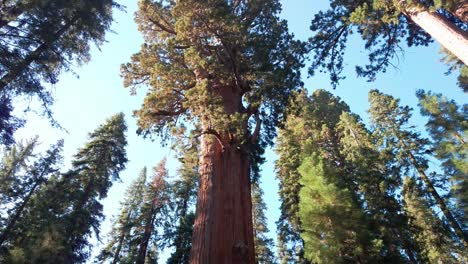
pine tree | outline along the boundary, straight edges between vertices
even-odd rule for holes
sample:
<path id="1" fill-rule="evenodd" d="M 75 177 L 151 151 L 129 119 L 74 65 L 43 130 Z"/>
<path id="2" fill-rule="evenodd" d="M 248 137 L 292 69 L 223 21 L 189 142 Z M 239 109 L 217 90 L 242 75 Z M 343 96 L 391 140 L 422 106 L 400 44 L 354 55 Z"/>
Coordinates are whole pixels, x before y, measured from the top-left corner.
<path id="1" fill-rule="evenodd" d="M 33 156 L 32 152 L 37 144 L 38 139 L 37 137 L 25 143 L 25 145 L 19 144 L 11 149 L 4 157 L 2 167 L 0 171 L 1 184 L 0 189 L 0 198 L 1 206 L 7 208 L 8 216 L 2 223 L 0 231 L 0 246 L 2 246 L 9 236 L 15 231 L 16 224 L 29 204 L 32 197 L 43 184 L 45 184 L 50 176 L 58 171 L 62 157 L 61 156 L 63 141 L 59 141 L 56 145 L 52 145 L 50 149 L 43 155 L 36 156 L 36 161 L 28 165 L 28 159 Z"/>
<path id="2" fill-rule="evenodd" d="M 314 263 L 352 263 L 373 262 L 372 257 L 377 253 L 372 249 L 371 240 L 371 235 L 367 230 L 365 217 L 362 211 L 355 202 L 350 191 L 345 188 L 340 188 L 334 182 L 340 179 L 339 172 L 327 166 L 317 155 L 314 154 L 310 157 L 305 159 L 299 169 L 302 176 L 300 182 L 303 186 L 300 191 L 299 215 L 302 223 L 302 229 L 301 236 L 304 241 L 304 246 L 305 256 Z"/>
<path id="3" fill-rule="evenodd" d="M 267 219 L 265 215 L 265 211 L 267 210 L 267 206 L 263 199 L 263 191 L 257 182 L 252 184 L 252 204 L 253 214 L 254 239 L 255 247 L 255 255 L 257 263 L 262 264 L 271 264 L 275 263 L 275 256 L 272 248 L 274 245 L 273 239 L 269 238 L 268 235 L 269 230 L 267 226 Z"/>
<path id="4" fill-rule="evenodd" d="M 69 70 L 75 60 L 79 64 L 89 61 L 91 44 L 93 43 L 99 46 L 104 42 L 104 36 L 112 21 L 112 8 L 120 6 L 112 0 L 101 0 L 97 1 L 81 0 L 72 1 L 62 0 L 49 0 L 35 1 L 31 0 L 19 1 L 8 0 L 0 2 L 0 97 L 1 109 L 10 111 L 2 112 L 7 119 L 3 119 L 0 128 L 0 133 L 9 137 L 20 124 L 11 114 L 13 108 L 9 102 L 17 96 L 35 96 L 42 101 L 46 115 L 51 119 L 51 111 L 49 107 L 53 101 L 52 94 L 44 87 L 44 83 L 56 84 L 60 72 Z"/>
<path id="5" fill-rule="evenodd" d="M 177 171 L 178 178 L 172 183 L 173 195 L 171 199 L 173 204 L 168 206 L 173 207 L 174 214 L 173 219 L 177 224 L 170 230 L 165 231 L 165 238 L 170 241 L 170 245 L 175 249 L 167 261 L 168 264 L 176 264 L 189 263 L 195 213 L 191 209 L 195 204 L 196 196 L 198 189 L 198 182 L 199 178 L 198 167 L 199 162 L 198 151 L 199 142 L 194 138 L 189 138 L 189 141 L 184 141 L 179 138 L 176 144 L 181 166 Z"/>
<path id="6" fill-rule="evenodd" d="M 142 193 L 144 193 L 146 186 L 147 171 L 145 167 L 140 173 L 137 179 L 130 185 L 125 194 L 124 200 L 121 205 L 120 213 L 117 219 L 113 223 L 112 231 L 107 235 L 109 236 L 107 245 L 101 251 L 96 260 L 96 262 L 102 263 L 107 261 L 114 264 L 119 263 L 134 263 L 136 258 L 136 246 L 132 237 L 132 229 L 141 224 L 138 220 L 141 216 L 141 208 L 144 202 Z"/>
<path id="7" fill-rule="evenodd" d="M 359 116 L 345 112 L 341 116 L 337 129 L 340 136 L 341 152 L 344 156 L 349 167 L 348 171 L 354 175 L 354 179 L 357 183 L 359 187 L 358 194 L 363 197 L 365 201 L 362 206 L 369 216 L 369 221 L 378 240 L 381 244 L 382 258 L 383 262 L 400 263 L 407 262 L 406 258 L 400 254 L 403 250 L 411 263 L 416 263 L 419 258 L 420 250 L 417 243 L 413 241 L 411 231 L 408 225 L 408 218 L 397 198 L 397 193 L 401 186 L 401 182 L 398 167 L 394 165 L 392 153 L 387 149 L 379 148 L 378 139 L 374 138 L 371 133 L 360 120 Z"/>
<path id="8" fill-rule="evenodd" d="M 371 120 L 376 129 L 375 133 L 380 137 L 387 146 L 394 149 L 396 157 L 403 168 L 414 169 L 419 177 L 424 183 L 428 193 L 436 203 L 445 217 L 448 223 L 455 232 L 456 236 L 465 244 L 467 240 L 467 236 L 454 216 L 446 202 L 441 196 L 435 187 L 433 181 L 426 172 L 428 168 L 428 161 L 425 155 L 428 151 L 429 142 L 425 139 L 421 138 L 417 132 L 409 126 L 409 120 L 411 116 L 411 109 L 407 106 L 399 106 L 399 100 L 389 95 L 386 95 L 376 90 L 372 90 L 369 94 L 369 100 L 371 104 L 369 111 L 371 116 Z"/>
<path id="9" fill-rule="evenodd" d="M 410 225 L 414 230 L 415 240 L 420 243 L 424 257 L 420 262 L 435 263 L 460 263 L 463 251 L 456 247 L 454 242 L 450 237 L 442 222 L 432 210 L 430 205 L 424 197 L 426 191 L 412 178 L 406 177 L 404 181 L 402 192 L 405 203 L 405 209 L 410 217 Z M 458 259 L 454 257 L 458 255 Z"/>
<path id="10" fill-rule="evenodd" d="M 397 56 L 400 49 L 400 43 L 404 41 L 410 46 L 426 46 L 434 39 L 459 59 L 467 66 L 468 59 L 466 51 L 468 47 L 467 24 L 467 6 L 466 1 L 406 1 L 386 0 L 368 1 L 364 0 L 354 1 L 332 0 L 330 4 L 330 10 L 316 14 L 311 24 L 311 30 L 315 32 L 314 36 L 310 39 L 311 49 L 314 54 L 314 62 L 309 70 L 312 75 L 316 70 L 329 72 L 332 84 L 336 86 L 343 77 L 341 73 L 343 69 L 343 58 L 348 38 L 353 32 L 357 32 L 362 38 L 365 43 L 365 49 L 368 50 L 369 64 L 364 66 L 356 66 L 357 75 L 373 80 L 378 72 L 385 72 L 387 67 L 392 65 L 392 59 Z"/>
<path id="11" fill-rule="evenodd" d="M 468 180 L 466 176 L 468 173 L 468 145 L 467 141 L 468 133 L 468 105 L 458 106 L 453 100 L 449 100 L 440 94 L 434 94 L 420 90 L 417 94 L 422 115 L 427 116 L 429 120 L 426 125 L 426 127 L 433 140 L 433 144 L 435 151 L 435 157 L 441 160 L 444 173 L 449 176 L 452 183 L 452 196 L 456 197 L 457 207 L 461 214 L 459 221 L 466 229 L 466 224 L 468 220 Z"/>
<path id="12" fill-rule="evenodd" d="M 83 262 L 89 257 L 90 243 L 88 239 L 94 233 L 99 238 L 99 228 L 100 222 L 103 218 L 102 205 L 99 200 L 105 198 L 112 182 L 119 179 L 119 173 L 125 168 L 126 158 L 125 147 L 127 143 L 124 134 L 126 127 L 123 114 L 117 114 L 108 120 L 89 135 L 89 141 L 78 152 L 74 157 L 71 168 L 67 173 L 54 175 L 47 182 L 31 199 L 30 205 L 18 225 L 18 229 L 11 239 L 11 247 L 7 256 L 10 262 L 21 262 L 21 258 L 29 263 L 78 263 Z"/>
<path id="13" fill-rule="evenodd" d="M 203 1 L 186 0 L 180 1 L 158 1 L 140 0 L 136 20 L 145 40 L 140 52 L 134 55 L 131 62 L 122 67 L 125 85 L 133 88 L 149 85 L 150 89 L 140 110 L 136 111 L 140 133 L 145 135 L 154 134 L 168 136 L 167 132 L 178 132 L 185 121 L 192 122 L 187 127 L 196 129 L 200 139 L 200 180 L 191 254 L 191 263 L 254 263 L 254 249 L 249 174 L 251 164 L 250 155 L 253 146 L 260 142 L 262 147 L 270 143 L 275 135 L 275 128 L 283 116 L 283 111 L 291 92 L 300 85 L 299 69 L 302 65 L 302 55 L 305 46 L 295 41 L 288 32 L 286 22 L 279 18 L 280 5 L 278 0 L 236 1 L 217 0 Z"/>
<path id="14" fill-rule="evenodd" d="M 133 238 L 138 242 L 138 246 L 137 255 L 135 260 L 135 264 L 154 263 L 157 259 L 157 240 L 155 239 L 158 231 L 157 228 L 161 223 L 160 219 L 166 214 L 165 210 L 165 206 L 169 201 L 168 185 L 166 179 L 168 177 L 168 173 L 166 169 L 166 161 L 164 158 L 154 169 L 154 174 L 147 186 L 143 195 L 144 197 L 144 202 L 141 208 L 141 225 L 136 228 Z"/>
<path id="15" fill-rule="evenodd" d="M 305 261 L 303 257 L 303 243 L 300 236 L 301 228 L 298 212 L 299 208 L 300 175 L 298 169 L 302 163 L 304 158 L 312 154 L 313 150 L 322 151 L 321 155 L 328 156 L 333 160 L 333 156 L 326 152 L 335 150 L 337 145 L 322 137 L 326 132 L 322 133 L 322 127 L 334 127 L 338 123 L 340 115 L 344 111 L 349 111 L 349 107 L 338 98 L 333 97 L 331 94 L 323 90 L 317 90 L 309 97 L 304 90 L 296 96 L 289 106 L 288 118 L 284 127 L 279 131 L 279 135 L 276 146 L 276 151 L 278 155 L 278 159 L 275 165 L 280 185 L 279 193 L 281 202 L 281 213 L 280 218 L 277 223 L 278 227 L 278 234 L 280 249 L 280 259 L 281 263 L 301 263 Z M 338 143 L 335 139 L 334 143 Z"/>
<path id="16" fill-rule="evenodd" d="M 356 234 L 360 239 L 350 245 L 355 245 L 358 252 L 365 249 L 367 254 L 354 254 L 352 249 L 344 246 L 341 233 L 334 234 L 332 228 L 328 234 L 333 241 L 339 241 L 335 247 L 330 246 L 330 252 L 336 252 L 343 246 L 347 256 L 360 257 L 360 261 L 370 261 L 398 263 L 418 263 L 419 255 L 418 243 L 413 241 L 407 218 L 397 196 L 401 183 L 397 168 L 393 164 L 391 152 L 381 148 L 377 141 L 356 115 L 350 113 L 349 107 L 338 98 L 323 90 L 317 90 L 310 97 L 304 92 L 298 95 L 289 107 L 290 111 L 286 125 L 279 132 L 277 152 L 279 156 L 276 165 L 280 182 L 280 195 L 282 202 L 281 219 L 287 219 L 289 223 L 285 221 L 278 226 L 280 240 L 278 245 L 291 245 L 293 241 L 297 248 L 282 249 L 280 257 L 283 263 L 300 263 L 300 245 L 310 243 L 302 251 L 310 258 L 317 258 L 326 261 L 326 256 L 321 256 L 316 246 L 321 244 L 310 244 L 312 237 L 318 242 L 320 238 L 314 237 L 307 231 L 316 228 L 320 222 L 311 220 L 310 216 L 315 214 L 324 217 L 336 217 L 336 214 L 326 215 L 318 205 L 313 208 L 314 204 L 322 204 L 322 209 L 331 205 L 316 197 L 327 197 L 331 199 L 344 199 L 345 208 L 353 208 L 355 213 L 349 223 L 343 223 L 343 230 L 360 227 Z M 299 166 L 309 159 L 308 165 L 307 181 L 316 186 L 306 186 L 297 181 L 307 176 L 299 174 Z M 291 239 L 292 222 L 298 223 L 294 233 L 308 238 L 310 242 Z M 300 189 L 309 190 L 304 199 L 296 196 Z M 305 211 L 301 219 L 298 209 L 302 206 Z M 327 192 L 336 189 L 336 196 Z M 312 204 L 310 204 L 314 198 L 319 199 Z M 319 196 L 311 196 L 312 192 Z M 323 184 L 326 188 L 320 188 Z"/>

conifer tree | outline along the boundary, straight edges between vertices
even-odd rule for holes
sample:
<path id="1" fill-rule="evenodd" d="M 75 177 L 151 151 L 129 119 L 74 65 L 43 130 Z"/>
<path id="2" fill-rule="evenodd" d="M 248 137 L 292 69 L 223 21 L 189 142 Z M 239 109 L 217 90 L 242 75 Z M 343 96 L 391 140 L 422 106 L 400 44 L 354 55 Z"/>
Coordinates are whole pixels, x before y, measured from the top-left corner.
<path id="1" fill-rule="evenodd" d="M 144 197 L 144 201 L 141 209 L 140 226 L 137 226 L 132 238 L 137 241 L 137 255 L 135 261 L 136 264 L 153 263 L 157 260 L 157 251 L 158 247 L 157 240 L 158 227 L 161 227 L 162 219 L 168 213 L 165 206 L 170 200 L 168 184 L 166 180 L 168 176 L 168 173 L 166 169 L 166 160 L 162 159 L 159 163 L 153 170 L 153 175 L 149 182 L 143 195 Z"/>
<path id="2" fill-rule="evenodd" d="M 267 236 L 269 231 L 267 224 L 267 219 L 265 215 L 267 208 L 266 204 L 263 199 L 263 191 L 258 183 L 252 183 L 252 199 L 253 219 L 254 235 L 255 251 L 255 255 L 257 263 L 262 264 L 271 264 L 275 263 L 275 255 L 272 249 L 274 245 L 274 241 Z"/>
<path id="3" fill-rule="evenodd" d="M 428 151 L 429 143 L 426 139 L 421 138 L 417 132 L 409 126 L 409 119 L 411 116 L 411 109 L 407 106 L 399 106 L 399 100 L 389 95 L 386 95 L 376 90 L 369 91 L 369 100 L 371 104 L 369 111 L 373 125 L 375 126 L 375 134 L 389 147 L 394 149 L 396 157 L 403 168 L 409 168 L 414 169 L 419 177 L 424 183 L 428 193 L 436 203 L 442 212 L 451 227 L 460 241 L 467 244 L 467 236 L 463 229 L 454 216 L 446 202 L 441 196 L 435 187 L 433 181 L 426 172 L 428 168 L 427 159 L 425 155 Z"/>
<path id="4" fill-rule="evenodd" d="M 254 247 L 249 176 L 252 146 L 259 142 L 262 147 L 270 143 L 275 135 L 275 127 L 283 117 L 283 111 L 291 92 L 300 85 L 299 69 L 302 65 L 303 45 L 295 41 L 288 32 L 286 22 L 279 18 L 280 4 L 278 0 L 236 1 L 219 0 L 201 1 L 187 0 L 179 1 L 160 1 L 140 0 L 136 20 L 145 40 L 140 52 L 134 55 L 131 62 L 122 67 L 125 85 L 135 89 L 140 86 L 149 85 L 150 89 L 140 110 L 136 111 L 140 132 L 145 135 L 154 134 L 168 136 L 167 132 L 178 132 L 185 121 L 192 122 L 188 127 L 195 128 L 200 138 L 200 179 L 195 223 L 192 242 L 191 263 L 254 263 Z"/>
<path id="5" fill-rule="evenodd" d="M 410 262 L 415 264 L 420 258 L 420 250 L 417 243 L 412 238 L 412 234 L 408 224 L 408 217 L 405 213 L 396 196 L 397 192 L 401 189 L 401 183 L 398 166 L 395 166 L 391 150 L 379 148 L 378 139 L 374 138 L 371 133 L 360 120 L 359 116 L 345 112 L 341 116 L 337 128 L 340 138 L 341 152 L 344 156 L 349 168 L 348 173 L 354 175 L 354 179 L 358 185 L 358 193 L 365 201 L 362 206 L 369 217 L 369 222 L 376 237 L 375 240 L 381 242 L 381 257 L 383 262 L 400 263 L 408 262 L 405 257 L 401 255 L 401 251 L 404 251 Z"/>
<path id="6" fill-rule="evenodd" d="M 136 245 L 132 230 L 136 227 L 141 224 L 138 220 L 140 218 L 141 210 L 144 200 L 143 194 L 146 188 L 147 171 L 145 167 L 140 173 L 137 179 L 130 185 L 125 194 L 124 200 L 121 205 L 120 213 L 117 219 L 113 222 L 113 226 L 109 236 L 107 245 L 102 249 L 96 260 L 98 263 L 107 262 L 115 264 L 118 263 L 134 263 L 137 255 Z"/>
<path id="7" fill-rule="evenodd" d="M 397 56 L 402 42 L 406 42 L 408 46 L 426 46 L 434 39 L 465 64 L 468 65 L 468 56 L 466 52 L 468 45 L 467 25 L 468 5 L 465 1 L 408 1 L 386 0 L 368 1 L 364 0 L 356 1 L 332 0 L 330 4 L 330 10 L 316 14 L 311 24 L 311 29 L 315 34 L 310 40 L 314 61 L 308 72 L 312 74 L 317 70 L 329 73 L 332 84 L 336 86 L 343 77 L 341 73 L 343 69 L 343 58 L 349 36 L 354 32 L 358 33 L 365 43 L 365 48 L 368 52 L 369 64 L 362 66 L 356 66 L 357 75 L 373 80 L 378 72 L 385 72 L 387 67 L 392 65 L 392 59 Z"/>
<path id="8" fill-rule="evenodd" d="M 167 262 L 169 264 L 176 264 L 189 263 L 195 213 L 191 208 L 195 205 L 197 190 L 198 192 L 198 178 L 199 180 L 198 166 L 199 162 L 198 151 L 199 142 L 194 138 L 188 141 L 184 141 L 179 138 L 176 144 L 178 145 L 177 150 L 181 166 L 177 171 L 178 178 L 172 184 L 173 194 L 171 199 L 173 204 L 171 206 L 175 212 L 173 218 L 177 225 L 170 230 L 165 231 L 165 238 L 170 241 L 170 245 L 176 250 L 172 253 Z"/>
<path id="9" fill-rule="evenodd" d="M 28 158 L 33 156 L 32 152 L 37 143 L 37 137 L 27 142 L 24 146 L 21 143 L 14 147 L 7 153 L 3 160 L 0 172 L 0 198 L 1 206 L 7 208 L 8 216 L 2 223 L 0 231 L 0 245 L 1 247 L 14 230 L 16 224 L 29 204 L 30 200 L 40 187 L 41 185 L 45 184 L 50 176 L 58 171 L 62 157 L 61 156 L 63 141 L 59 141 L 56 145 L 54 145 L 42 155 L 35 155 L 36 161 L 32 163 L 28 162 Z"/>
<path id="10" fill-rule="evenodd" d="M 11 114 L 12 110 L 11 100 L 20 95 L 35 96 L 41 101 L 46 115 L 51 119 L 51 113 L 49 107 L 53 101 L 50 91 L 44 87 L 44 83 L 56 84 L 60 72 L 69 70 L 75 61 L 79 64 L 89 62 L 91 44 L 93 43 L 99 46 L 104 42 L 104 36 L 112 21 L 112 7 L 120 7 L 114 0 L 77 0 L 73 1 L 63 0 L 49 0 L 35 1 L 31 0 L 19 1 L 9 1 L 0 2 L 0 109 L 9 111 L 1 112 L 4 118 L 0 124 L 0 133 L 9 137 L 20 124 Z"/>
<path id="11" fill-rule="evenodd" d="M 440 94 L 434 94 L 420 90 L 416 93 L 419 99 L 421 114 L 429 118 L 426 127 L 433 141 L 433 146 L 435 150 L 435 157 L 439 159 L 442 163 L 442 167 L 445 174 L 450 177 L 452 188 L 452 196 L 456 198 L 457 206 L 461 215 L 459 221 L 466 229 L 466 224 L 468 220 L 468 180 L 466 175 L 468 175 L 468 145 L 467 141 L 468 133 L 468 105 L 459 106 L 452 100 L 450 100 Z"/>
<path id="12" fill-rule="evenodd" d="M 375 262 L 372 257 L 376 255 L 371 244 L 371 235 L 368 231 L 366 226 L 367 224 L 363 212 L 354 201 L 351 192 L 345 188 L 340 188 L 334 182 L 338 180 L 340 176 L 338 172 L 324 164 L 323 160 L 314 154 L 310 158 L 305 158 L 299 170 L 302 176 L 300 182 L 303 186 L 300 191 L 299 214 L 301 220 L 302 228 L 301 236 L 304 241 L 304 246 L 305 256 L 313 263 L 350 263 Z"/>
<path id="13" fill-rule="evenodd" d="M 426 191 L 423 190 L 421 185 L 416 182 L 413 178 L 406 177 L 404 181 L 402 192 L 405 204 L 405 210 L 408 214 L 410 218 L 410 225 L 413 229 L 413 233 L 417 242 L 421 245 L 422 253 L 424 257 L 420 262 L 433 263 L 459 263 L 463 262 L 462 259 L 467 257 L 465 253 L 452 241 L 450 235 L 444 227 L 442 222 L 433 211 L 429 203 L 424 197 Z"/>
<path id="14" fill-rule="evenodd" d="M 280 131 L 276 146 L 276 151 L 278 155 L 278 159 L 275 165 L 280 185 L 279 193 L 281 201 L 281 213 L 280 218 L 277 223 L 278 227 L 278 239 L 280 247 L 280 259 L 281 263 L 302 263 L 306 260 L 303 257 L 303 243 L 300 236 L 301 228 L 298 212 L 299 208 L 300 175 L 298 169 L 305 157 L 312 154 L 311 149 L 315 147 L 318 151 L 324 151 L 323 156 L 333 156 L 325 153 L 337 147 L 337 145 L 330 145 L 331 142 L 322 138 L 322 126 L 334 127 L 339 120 L 340 115 L 344 111 L 349 111 L 349 107 L 341 101 L 324 90 L 316 90 L 310 98 L 305 91 L 298 93 L 294 100 L 290 101 L 288 118 L 284 127 Z"/>
<path id="15" fill-rule="evenodd" d="M 413 239 L 407 224 L 408 220 L 396 196 L 397 190 L 401 187 L 401 183 L 393 165 L 391 153 L 384 149 L 380 149 L 377 141 L 356 115 L 350 113 L 349 107 L 338 98 L 323 90 L 317 90 L 310 97 L 304 92 L 298 95 L 289 107 L 290 111 L 286 125 L 280 130 L 277 147 L 278 159 L 276 165 L 280 182 L 280 196 L 282 203 L 281 219 L 288 219 L 289 223 L 285 221 L 278 226 L 280 238 L 288 238 L 279 241 L 279 245 L 290 245 L 294 242 L 299 250 L 291 248 L 282 251 L 280 256 L 282 263 L 300 263 L 301 240 L 291 240 L 292 223 L 297 223 L 294 233 L 309 238 L 313 237 L 309 231 L 316 228 L 318 223 L 310 220 L 312 213 L 322 212 L 323 218 L 327 215 L 309 203 L 316 197 L 326 197 L 337 199 L 344 199 L 346 208 L 357 208 L 354 217 L 349 223 L 344 223 L 343 229 L 352 229 L 362 226 L 357 234 L 361 234 L 359 242 L 351 243 L 361 250 L 367 250 L 365 259 L 361 253 L 361 261 L 376 261 L 398 263 L 418 263 L 419 249 Z M 314 178 L 315 173 L 308 174 L 308 182 L 317 185 L 311 186 L 302 185 L 297 181 L 302 178 L 299 172 L 299 166 L 304 163 L 306 158 L 311 159 L 308 166 L 312 172 L 316 171 L 324 173 Z M 326 261 L 326 256 L 320 256 L 315 246 L 308 245 L 303 252 L 310 258 L 314 257 Z M 304 201 L 297 196 L 301 187 L 309 189 Z M 304 220 L 299 217 L 298 208 L 304 207 Z M 327 206 L 326 200 L 316 199 L 315 204 L 321 201 L 322 209 Z M 348 256 L 359 257 L 347 247 Z M 335 254 L 342 245 L 340 242 L 337 248 L 330 248 Z M 336 190 L 337 194 L 329 194 L 326 190 Z M 341 241 L 338 232 L 334 241 Z M 323 196 L 311 196 L 311 193 L 318 194 Z M 320 188 L 324 183 L 328 188 Z M 315 237 L 315 241 L 319 241 L 321 237 Z M 327 217 L 336 217 L 335 213 Z M 307 221 L 305 227 L 303 221 Z M 329 235 L 334 236 L 332 231 Z"/>
<path id="16" fill-rule="evenodd" d="M 54 175 L 49 180 L 32 198 L 26 213 L 18 223 L 18 230 L 11 237 L 10 248 L 6 257 L 10 262 L 47 263 L 82 263 L 89 257 L 90 244 L 88 240 L 94 232 L 98 238 L 100 222 L 103 218 L 102 205 L 99 200 L 105 198 L 112 182 L 119 179 L 119 174 L 124 168 L 127 161 L 125 149 L 127 143 L 124 135 L 126 128 L 123 114 L 117 114 L 109 119 L 89 135 L 89 139 L 83 148 L 79 149 L 72 162 L 72 167 L 67 173 Z"/>

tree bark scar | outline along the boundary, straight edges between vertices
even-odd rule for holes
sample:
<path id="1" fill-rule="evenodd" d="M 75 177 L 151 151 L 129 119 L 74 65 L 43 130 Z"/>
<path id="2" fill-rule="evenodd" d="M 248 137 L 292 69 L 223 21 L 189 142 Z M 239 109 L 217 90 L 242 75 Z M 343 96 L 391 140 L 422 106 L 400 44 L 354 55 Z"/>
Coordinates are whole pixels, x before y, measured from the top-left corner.
<path id="1" fill-rule="evenodd" d="M 249 247 L 243 242 L 239 242 L 235 244 L 232 249 L 233 263 L 246 264 L 248 263 L 249 249 Z"/>

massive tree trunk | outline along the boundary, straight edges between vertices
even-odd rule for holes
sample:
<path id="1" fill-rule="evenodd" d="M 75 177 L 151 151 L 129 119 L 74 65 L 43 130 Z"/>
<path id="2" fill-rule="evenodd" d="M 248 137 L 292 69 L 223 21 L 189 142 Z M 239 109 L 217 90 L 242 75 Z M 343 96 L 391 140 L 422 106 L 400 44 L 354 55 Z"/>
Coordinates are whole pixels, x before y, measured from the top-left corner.
<path id="1" fill-rule="evenodd" d="M 250 161 L 247 152 L 229 136 L 227 132 L 213 133 L 217 135 L 207 133 L 202 135 L 200 153 L 200 182 L 197 201 L 196 217 L 195 219 L 190 260 L 190 264 L 251 264 L 255 263 L 252 215 L 252 208 L 250 178 Z M 221 95 L 226 113 L 230 114 L 241 111 L 241 96 L 234 87 L 225 86 L 215 90 Z M 210 128 L 206 121 L 202 128 L 206 131 Z"/>
<path id="2" fill-rule="evenodd" d="M 414 22 L 423 29 L 449 51 L 459 59 L 466 65 L 468 65 L 468 33 L 456 26 L 438 13 L 425 10 L 421 10 L 417 8 L 412 8 L 404 13 Z"/>

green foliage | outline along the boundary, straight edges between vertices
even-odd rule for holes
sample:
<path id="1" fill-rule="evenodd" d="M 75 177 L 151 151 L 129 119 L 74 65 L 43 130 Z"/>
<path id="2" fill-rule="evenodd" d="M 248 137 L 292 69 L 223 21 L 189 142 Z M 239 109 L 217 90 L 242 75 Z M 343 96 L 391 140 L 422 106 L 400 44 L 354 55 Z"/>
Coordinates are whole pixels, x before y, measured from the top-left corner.
<path id="1" fill-rule="evenodd" d="M 454 257 L 464 253 L 461 249 L 456 247 L 454 241 L 451 240 L 450 235 L 444 227 L 442 222 L 432 210 L 430 205 L 424 197 L 426 192 L 421 185 L 416 183 L 414 179 L 406 177 L 404 181 L 402 192 L 405 203 L 405 210 L 410 218 L 410 224 L 416 240 L 421 246 L 422 254 L 425 258 L 420 261 L 431 263 L 460 263 L 460 258 Z"/>
<path id="2" fill-rule="evenodd" d="M 32 198 L 37 192 L 40 187 L 45 184 L 52 175 L 56 174 L 61 164 L 61 154 L 63 145 L 63 141 L 59 141 L 43 154 L 33 154 L 34 149 L 37 145 L 38 139 L 37 137 L 24 144 L 20 143 L 10 149 L 3 158 L 0 170 L 0 209 L 7 214 L 0 216 L 0 247 L 0 252 L 5 250 L 8 246 L 11 236 L 13 236 L 17 230 L 17 224 L 30 204 Z M 31 159 L 35 160 L 32 163 Z"/>
<path id="3" fill-rule="evenodd" d="M 343 263 L 360 262 L 364 259 L 371 260 L 373 253 L 369 252 L 371 247 L 370 235 L 367 230 L 365 218 L 363 213 L 353 200 L 353 195 L 345 188 L 338 187 L 334 182 L 339 179 L 338 173 L 331 168 L 327 167 L 324 163 L 317 155 L 314 154 L 310 157 L 305 159 L 299 169 L 301 176 L 300 182 L 303 186 L 300 191 L 299 215 L 301 220 L 302 226 L 301 236 L 304 241 L 304 246 L 305 256 L 314 263 Z"/>
<path id="4" fill-rule="evenodd" d="M 268 209 L 263 199 L 263 192 L 261 188 L 258 183 L 253 183 L 251 187 L 252 189 L 252 213 L 253 221 L 254 235 L 255 255 L 257 263 L 262 264 L 272 264 L 276 262 L 274 253 L 272 249 L 274 245 L 274 241 L 270 238 L 268 238 L 267 234 L 269 230 L 267 226 L 267 219 L 264 212 Z"/>
<path id="5" fill-rule="evenodd" d="M 109 28 L 112 21 L 112 8 L 120 6 L 112 0 L 101 0 L 97 1 L 81 0 L 74 1 L 60 0 L 35 0 L 15 1 L 9 0 L 0 2 L 0 92 L 2 107 L 3 118 L 0 124 L 0 132 L 4 137 L 11 138 L 12 134 L 21 123 L 11 115 L 13 108 L 9 101 L 19 96 L 37 96 L 43 106 L 43 110 L 48 117 L 52 118 L 50 107 L 53 101 L 50 91 L 44 87 L 44 83 L 56 84 L 60 73 L 69 70 L 75 61 L 79 64 L 89 61 L 91 44 L 93 43 L 99 46 L 104 42 L 104 34 Z"/>
<path id="6" fill-rule="evenodd" d="M 125 86 L 131 87 L 133 92 L 142 85 L 149 85 L 150 88 L 141 109 L 135 112 L 141 132 L 146 135 L 154 133 L 165 136 L 174 128 L 178 127 L 185 121 L 193 122 L 195 128 L 204 122 L 203 132 L 208 133 L 215 131 L 220 134 L 228 132 L 242 145 L 248 137 L 248 131 L 254 123 L 249 125 L 249 118 L 257 116 L 261 120 L 265 142 L 269 143 L 276 133 L 274 128 L 282 117 L 287 98 L 300 83 L 299 69 L 302 65 L 301 55 L 304 51 L 303 45 L 293 39 L 287 31 L 286 22 L 278 17 L 280 6 L 277 0 L 239 1 L 213 0 L 200 2 L 191 0 L 177 1 L 156 1 L 146 0 L 140 2 L 136 20 L 145 40 L 140 52 L 134 55 L 129 63 L 122 66 L 122 70 Z"/>
<path id="7" fill-rule="evenodd" d="M 460 209 L 460 223 L 466 223 L 468 214 L 468 181 L 466 175 L 468 175 L 468 146 L 467 142 L 468 132 L 468 105 L 459 106 L 452 100 L 450 100 L 441 94 L 433 94 L 430 92 L 425 92 L 420 89 L 417 93 L 421 114 L 429 118 L 426 128 L 433 140 L 434 156 L 442 162 L 441 166 L 446 176 L 450 178 L 452 188 L 451 193 L 456 199 L 458 209 Z"/>
<path id="8" fill-rule="evenodd" d="M 309 41 L 314 60 L 309 70 L 310 75 L 317 71 L 329 73 L 332 85 L 336 87 L 340 80 L 344 79 L 342 72 L 344 66 L 343 61 L 349 36 L 355 32 L 361 36 L 369 59 L 368 65 L 356 66 L 357 75 L 366 78 L 371 82 L 379 72 L 385 72 L 389 66 L 394 66 L 392 62 L 401 50 L 401 43 L 405 41 L 408 46 L 426 46 L 432 42 L 432 38 L 405 15 L 407 10 L 413 8 L 429 10 L 435 10 L 449 21 L 463 30 L 467 29 L 466 24 L 447 11 L 453 11 L 459 1 L 427 1 L 367 0 L 352 1 L 332 0 L 330 4 L 330 9 L 326 11 L 321 11 L 314 16 L 310 27 L 314 34 Z"/>
<path id="9" fill-rule="evenodd" d="M 9 237 L 8 246 L 8 251 L 5 255 L 5 259 L 24 255 L 28 263 L 82 263 L 89 257 L 90 244 L 88 240 L 94 232 L 98 238 L 100 222 L 103 218 L 102 205 L 99 200 L 106 197 L 108 190 L 124 168 L 127 161 L 125 152 L 126 142 L 125 135 L 126 127 L 123 114 L 118 114 L 109 119 L 92 133 L 89 134 L 89 141 L 74 157 L 71 170 L 64 174 L 54 174 L 32 195 L 23 217 L 19 220 L 14 234 Z"/>
<path id="10" fill-rule="evenodd" d="M 275 165 L 280 188 L 279 192 L 281 203 L 281 214 L 277 223 L 278 229 L 278 238 L 280 246 L 280 260 L 284 263 L 300 263 L 304 261 L 302 254 L 302 241 L 300 237 L 300 232 L 301 228 L 298 214 L 299 206 L 299 191 L 301 187 L 299 182 L 300 176 L 298 169 L 304 158 L 312 154 L 314 150 L 319 151 L 333 159 L 329 152 L 337 148 L 336 141 L 329 140 L 329 127 L 334 127 L 339 120 L 339 117 L 343 111 L 349 111 L 349 107 L 338 98 L 334 97 L 329 93 L 323 90 L 316 90 L 310 98 L 304 90 L 297 94 L 291 102 L 288 109 L 288 118 L 283 128 L 279 131 L 279 135 L 276 146 L 276 151 L 278 155 L 278 159 Z"/>
<path id="11" fill-rule="evenodd" d="M 112 229 L 108 236 L 108 243 L 97 257 L 96 262 L 102 263 L 108 261 L 112 263 L 134 263 L 137 256 L 137 241 L 133 238 L 132 229 L 142 224 L 142 223 L 138 221 L 141 216 L 141 208 L 144 201 L 142 193 L 144 193 L 146 186 L 146 182 L 147 172 L 145 167 L 138 177 L 130 186 L 125 193 L 124 200 L 121 204 L 120 213 L 118 217 L 114 220 Z"/>

